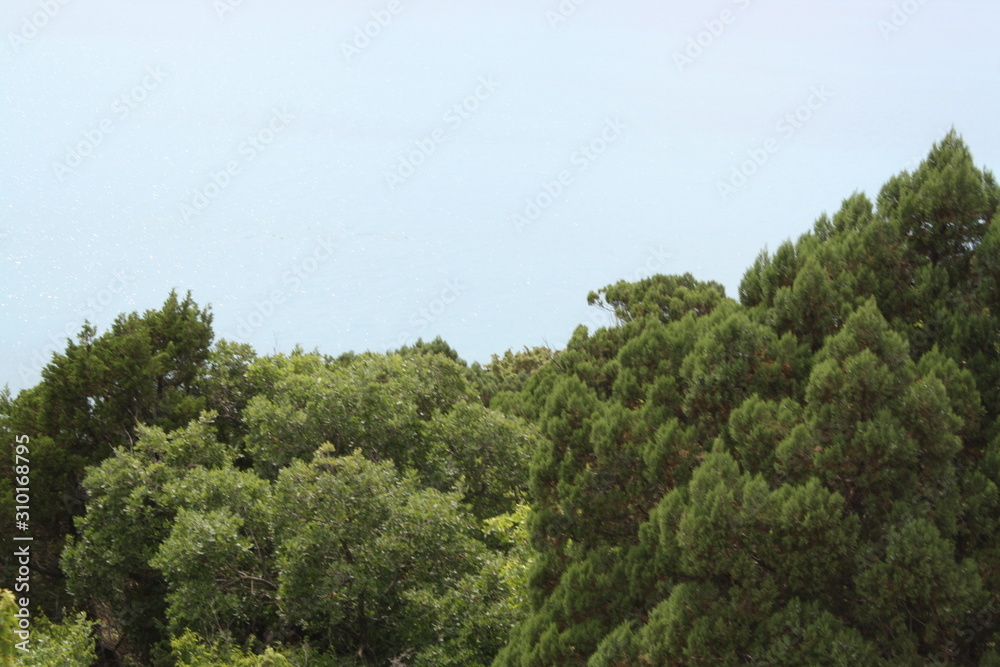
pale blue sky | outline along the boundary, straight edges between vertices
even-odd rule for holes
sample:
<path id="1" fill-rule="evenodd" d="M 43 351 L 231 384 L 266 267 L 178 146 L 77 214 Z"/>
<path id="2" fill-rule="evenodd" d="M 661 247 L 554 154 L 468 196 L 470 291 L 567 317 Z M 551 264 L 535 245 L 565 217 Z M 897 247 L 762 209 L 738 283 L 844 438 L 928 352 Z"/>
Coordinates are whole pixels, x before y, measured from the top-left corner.
<path id="1" fill-rule="evenodd" d="M 301 345 L 330 353 L 395 348 L 400 342 L 442 335 L 470 362 L 525 345 L 563 346 L 576 324 L 594 322 L 585 301 L 588 290 L 655 271 L 719 280 L 734 297 L 740 277 L 760 249 L 797 236 L 856 189 L 874 193 L 889 176 L 918 162 L 953 125 L 965 137 L 979 165 L 1000 166 L 1000 131 L 997 127 L 1000 5 L 993 0 L 678 1 L 375 0 L 363 2 L 232 0 L 5 0 L 0 11 L 0 257 L 3 278 L 0 380 L 15 389 L 35 384 L 42 363 L 87 316 L 103 329 L 118 312 L 158 307 L 173 287 L 213 306 L 216 336 L 251 342 L 262 354 Z M 753 153 L 764 163 L 725 198 L 718 188 Z M 365 26 L 375 37 L 345 50 Z M 192 216 L 197 191 L 213 196 Z"/>

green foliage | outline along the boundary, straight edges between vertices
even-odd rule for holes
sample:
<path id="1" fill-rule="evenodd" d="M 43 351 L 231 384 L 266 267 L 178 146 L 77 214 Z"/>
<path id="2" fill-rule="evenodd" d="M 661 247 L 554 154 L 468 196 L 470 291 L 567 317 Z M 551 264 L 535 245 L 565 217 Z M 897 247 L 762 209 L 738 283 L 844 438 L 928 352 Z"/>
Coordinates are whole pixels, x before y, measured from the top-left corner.
<path id="1" fill-rule="evenodd" d="M 15 615 L 17 608 L 14 595 L 10 590 L 0 589 L 0 667 L 12 667 L 16 650 L 15 645 L 18 640 L 15 634 L 17 623 Z"/>
<path id="2" fill-rule="evenodd" d="M 526 527 L 528 507 L 522 504 L 514 513 L 496 516 L 485 521 L 483 531 L 490 542 L 498 542 L 505 550 L 486 554 L 478 571 L 468 573 L 441 595 L 428 588 L 416 590 L 407 595 L 409 605 L 421 610 L 419 636 L 433 639 L 406 663 L 419 667 L 485 667 L 506 643 L 511 629 L 525 617 L 527 611 L 524 598 L 531 555 Z"/>
<path id="3" fill-rule="evenodd" d="M 794 397 L 797 381 L 792 372 L 798 347 L 792 336 L 779 340 L 773 330 L 752 322 L 742 311 L 723 317 L 711 318 L 691 352 L 687 355 L 679 373 L 688 386 L 683 398 L 684 413 L 702 424 L 701 432 L 705 438 L 716 436 L 728 419 L 729 413 L 753 393 L 766 397 L 777 396 L 790 389 Z"/>
<path id="4" fill-rule="evenodd" d="M 527 382 L 537 371 L 555 358 L 556 352 L 546 347 L 525 348 L 521 351 L 515 353 L 508 349 L 502 357 L 495 354 L 491 355 L 491 361 L 485 369 L 474 363 L 472 368 L 471 381 L 477 387 L 484 405 L 490 407 L 494 397 L 499 394 L 509 397 L 522 390 Z"/>
<path id="5" fill-rule="evenodd" d="M 257 357 L 250 345 L 231 342 L 223 339 L 218 341 L 211 349 L 198 381 L 199 385 L 208 405 L 217 413 L 216 426 L 220 440 L 224 442 L 235 442 L 242 438 L 245 432 L 242 416 L 247 403 L 252 396 L 259 392 L 261 388 L 255 385 L 248 372 Z"/>
<path id="6" fill-rule="evenodd" d="M 176 509 L 169 486 L 178 480 L 200 469 L 231 466 L 233 451 L 216 441 L 211 425 L 213 414 L 209 413 L 181 430 L 168 434 L 155 427 L 141 427 L 137 445 L 130 450 L 121 448 L 99 466 L 90 470 L 84 483 L 90 497 L 86 514 L 77 519 L 78 540 L 70 537 L 63 555 L 62 566 L 67 575 L 69 592 L 87 605 L 101 624 L 102 642 L 111 652 L 144 661 L 151 647 L 165 638 L 164 628 L 167 587 L 161 572 L 150 564 L 161 542 L 169 536 Z"/>
<path id="7" fill-rule="evenodd" d="M 447 636 L 454 651 L 486 661 L 498 648 L 520 613 L 517 570 L 526 567 L 525 539 L 513 530 L 525 517 L 495 519 L 488 537 L 478 535 L 461 495 L 422 486 L 415 471 L 401 476 L 390 462 L 371 462 L 357 453 L 339 458 L 331 445 L 322 446 L 310 463 L 297 461 L 282 469 L 274 483 L 233 467 L 234 451 L 214 438 L 213 413 L 170 435 L 156 428 L 143 429 L 133 451 L 120 450 L 88 475 L 86 482 L 91 498 L 87 515 L 79 520 L 81 538 L 69 544 L 63 559 L 73 593 L 98 608 L 106 647 L 144 662 L 150 646 L 188 631 L 223 642 L 271 641 L 281 633 L 308 637 L 330 655 L 358 656 L 368 665 L 425 648 L 433 637 Z"/>
<path id="8" fill-rule="evenodd" d="M 276 582 L 266 558 L 273 552 L 265 523 L 256 530 L 248 527 L 245 519 L 228 508 L 195 510 L 181 507 L 174 519 L 170 534 L 161 544 L 149 564 L 162 572 L 170 590 L 166 597 L 168 618 L 175 633 L 182 628 L 192 628 L 211 636 L 242 636 L 249 629 L 256 630 L 276 624 Z M 238 484 L 228 486 L 240 501 L 255 505 L 250 511 L 261 512 L 259 495 Z M 226 471 L 232 476 L 252 476 Z"/>
<path id="9" fill-rule="evenodd" d="M 522 496 L 524 492 L 529 458 L 537 446 L 538 437 L 534 430 L 517 418 L 505 416 L 473 402 L 464 401 L 454 405 L 449 412 L 437 415 L 424 426 L 422 440 L 427 443 L 425 457 L 413 466 L 418 470 L 425 484 L 440 490 L 459 489 L 476 516 L 483 519 L 501 514 L 509 510 L 513 500 Z"/>
<path id="10" fill-rule="evenodd" d="M 96 663 L 95 640 L 93 632 L 94 623 L 86 618 L 85 614 L 81 612 L 59 624 L 53 623 L 43 615 L 34 617 L 32 621 L 30 648 L 27 652 L 18 652 L 15 664 L 25 667 L 90 667 Z"/>
<path id="11" fill-rule="evenodd" d="M 943 263 L 951 274 L 967 270 L 970 253 L 980 243 L 986 225 L 996 212 L 1000 201 L 995 180 L 990 172 L 982 172 L 974 166 L 971 156 L 957 133 L 953 130 L 940 142 L 935 144 L 928 156 L 913 174 L 905 172 L 889 180 L 879 194 L 879 210 L 896 224 L 914 253 L 932 264 Z"/>
<path id="12" fill-rule="evenodd" d="M 525 486 L 526 463 L 536 435 L 519 420 L 486 410 L 476 399 L 460 365 L 441 354 L 422 354 L 411 357 L 363 355 L 330 367 L 316 356 L 298 355 L 261 360 L 247 371 L 253 377 L 266 377 L 266 391 L 251 398 L 243 415 L 247 425 L 246 450 L 259 474 L 271 479 L 295 459 L 309 461 L 316 449 L 328 442 L 338 454 L 348 454 L 357 449 L 373 461 L 391 460 L 399 469 L 416 471 L 423 484 L 445 491 L 459 489 L 481 518 L 508 511 Z"/>
<path id="13" fill-rule="evenodd" d="M 874 203 L 858 192 L 799 239 L 761 253 L 740 284 L 740 308 L 721 298 L 696 299 L 689 275 L 610 285 L 587 299 L 614 313 L 619 326 L 589 334 L 578 330 L 554 364 L 534 375 L 519 396 L 499 403 L 538 423 L 544 440 L 531 465 L 532 543 L 538 551 L 529 579 L 532 612 L 515 630 L 494 665 L 820 664 L 923 664 L 944 653 L 968 665 L 989 654 L 998 633 L 990 620 L 964 631 L 998 585 L 1000 449 L 997 388 L 1000 379 L 996 219 L 1000 190 L 989 172 L 977 169 L 954 131 L 935 147 L 916 171 L 889 180 Z"/>
<path id="14" fill-rule="evenodd" d="M 657 606 L 634 637 L 623 629 L 601 650 L 618 661 L 627 656 L 634 664 L 668 664 L 703 661 L 722 664 L 739 662 L 738 656 L 754 653 L 783 635 L 767 636 L 763 622 L 785 605 L 803 599 L 835 605 L 844 580 L 849 580 L 858 532 L 857 520 L 844 512 L 842 497 L 824 490 L 815 479 L 802 487 L 784 486 L 772 491 L 762 478 L 744 473 L 728 454 L 718 451 L 707 456 L 686 487 L 667 494 L 651 521 L 658 529 L 652 561 L 660 571 L 684 581 L 673 586 L 667 598 Z"/>
<path id="15" fill-rule="evenodd" d="M 333 657 L 309 650 L 308 645 L 298 649 L 268 647 L 261 652 L 255 652 L 233 646 L 230 642 L 207 642 L 196 633 L 189 630 L 171 641 L 171 656 L 175 662 L 175 667 L 346 667 L 350 663 L 340 661 Z"/>
<path id="16" fill-rule="evenodd" d="M 705 316 L 726 299 L 724 288 L 718 283 L 697 281 L 689 273 L 682 276 L 656 275 L 634 283 L 622 281 L 588 294 L 588 304 L 598 306 L 614 314 L 617 320 L 623 323 L 637 320 L 652 314 L 664 322 L 677 321 L 690 312 Z"/>
<path id="17" fill-rule="evenodd" d="M 119 658 L 147 662 L 171 640 L 192 632 L 218 645 L 276 645 L 277 636 L 308 638 L 332 656 L 352 656 L 364 665 L 422 652 L 433 641 L 446 643 L 454 653 L 485 663 L 499 647 L 521 612 L 515 562 L 527 563 L 526 546 L 515 547 L 503 530 L 478 535 L 474 520 L 505 514 L 524 492 L 527 462 L 538 436 L 520 420 L 492 412 L 476 402 L 459 365 L 442 354 L 354 356 L 336 360 L 296 351 L 290 356 L 255 358 L 247 349 L 223 344 L 216 352 L 203 380 L 224 405 L 239 412 L 239 423 L 211 412 L 172 433 L 156 427 L 139 427 L 136 445 L 120 448 L 87 475 L 88 510 L 62 556 L 70 592 L 92 609 L 101 624 L 102 644 Z"/>
<path id="18" fill-rule="evenodd" d="M 118 316 L 107 332 L 99 334 L 89 322 L 84 324 L 76 340 L 68 340 L 65 352 L 55 354 L 42 371 L 42 383 L 21 393 L 12 401 L 6 398 L 0 410 L 0 430 L 5 434 L 30 436 L 33 479 L 45 481 L 32 487 L 33 556 L 38 567 L 32 583 L 33 602 L 56 618 L 63 612 L 65 582 L 59 574 L 59 559 L 66 535 L 74 533 L 73 519 L 82 512 L 86 497 L 82 483 L 86 467 L 98 464 L 117 447 L 131 447 L 139 427 L 147 424 L 170 430 L 186 425 L 207 405 L 200 379 L 213 336 L 211 311 L 197 307 L 189 292 L 183 299 L 172 291 L 160 309 Z M 10 468 L 4 467 L 4 478 L 9 480 Z"/>
<path id="19" fill-rule="evenodd" d="M 197 415 L 204 406 L 196 387 L 199 370 L 206 360 L 212 336 L 210 311 L 198 309 L 189 294 L 181 301 L 173 291 L 160 311 L 118 316 L 108 332 L 98 337 L 94 327 L 85 324 L 76 342 L 69 341 L 65 354 L 57 354 L 43 372 L 41 412 L 38 416 L 40 430 L 62 443 L 73 443 L 74 449 L 89 456 L 87 463 L 107 455 L 113 446 L 126 444 L 135 426 L 142 423 L 159 426 L 169 430 L 181 426 Z"/>
<path id="20" fill-rule="evenodd" d="M 460 506 L 458 496 L 420 487 L 415 476 L 399 476 L 390 463 L 373 463 L 356 454 L 337 458 L 331 448 L 321 449 L 311 464 L 296 462 L 282 471 L 274 488 L 279 575 L 279 596 L 284 617 L 294 626 L 300 626 L 323 647 L 339 654 L 354 653 L 379 663 L 407 650 L 402 641 L 421 614 L 405 604 L 408 591 L 426 588 L 440 594 L 447 583 L 473 571 L 485 548 L 472 537 L 472 523 Z"/>
<path id="21" fill-rule="evenodd" d="M 388 353 L 256 355 L 249 346 L 211 339 L 211 313 L 172 293 L 161 310 L 122 316 L 101 336 L 89 324 L 45 370 L 42 383 L 15 396 L 0 393 L 0 436 L 30 435 L 34 473 L 47 481 L 38 499 L 36 565 L 45 574 L 38 600 L 58 610 L 65 604 L 62 586 L 88 614 L 35 628 L 45 665 L 93 660 L 94 637 L 110 662 L 201 667 L 224 665 L 606 667 L 680 664 L 887 665 L 999 664 L 996 592 L 1000 585 L 1000 188 L 951 131 L 916 170 L 891 178 L 874 199 L 855 192 L 802 236 L 760 254 L 740 282 L 738 304 L 716 283 L 663 275 L 591 291 L 587 302 L 614 315 L 612 327 L 577 328 L 563 350 L 528 349 L 469 366 L 441 338 Z M 0 509 L 10 509 L 11 474 L 0 477 Z M 51 576 L 59 550 L 66 581 Z"/>
<path id="22" fill-rule="evenodd" d="M 429 354 L 410 357 L 395 355 L 362 355 L 345 364 L 329 367 L 317 356 L 297 355 L 269 360 L 249 371 L 252 376 L 266 377 L 266 390 L 249 401 L 244 417 L 248 425 L 246 447 L 258 472 L 270 478 L 295 458 L 307 460 L 320 445 L 329 442 L 344 455 L 358 448 L 374 460 L 390 459 L 401 467 L 412 467 L 422 452 L 421 433 L 424 424 L 460 401 L 475 400 L 458 364 L 440 355 Z"/>
<path id="23" fill-rule="evenodd" d="M 398 349 L 397 352 L 400 356 L 409 357 L 419 355 L 435 354 L 443 356 L 460 365 L 464 366 L 465 362 L 461 360 L 457 352 L 445 341 L 441 337 L 437 337 L 433 341 L 425 342 L 421 337 L 412 345 L 406 345 Z"/>

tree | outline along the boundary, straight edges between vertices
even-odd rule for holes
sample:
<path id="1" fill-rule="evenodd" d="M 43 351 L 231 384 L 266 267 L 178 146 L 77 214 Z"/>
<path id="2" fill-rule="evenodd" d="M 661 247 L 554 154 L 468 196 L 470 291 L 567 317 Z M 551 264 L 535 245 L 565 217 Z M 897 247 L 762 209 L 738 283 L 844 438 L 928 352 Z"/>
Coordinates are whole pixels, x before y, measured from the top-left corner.
<path id="1" fill-rule="evenodd" d="M 67 590 L 100 622 L 99 638 L 106 650 L 121 658 L 128 656 L 144 663 L 155 645 L 166 640 L 167 583 L 161 571 L 150 563 L 161 544 L 171 533 L 171 526 L 178 509 L 170 485 L 200 469 L 224 469 L 232 466 L 234 451 L 216 441 L 211 425 L 213 415 L 209 413 L 183 429 L 168 434 L 155 427 L 141 427 L 136 445 L 132 449 L 121 448 L 87 474 L 84 484 L 89 496 L 86 514 L 76 519 L 78 538 L 70 537 L 62 557 L 62 565 L 67 577 Z"/>
<path id="2" fill-rule="evenodd" d="M 405 639 L 431 641 L 416 633 L 423 611 L 407 599 L 410 592 L 428 590 L 440 595 L 451 581 L 474 571 L 475 563 L 483 557 L 484 546 L 472 538 L 472 518 L 462 510 L 459 496 L 420 487 L 415 476 L 399 476 L 391 463 L 373 463 L 358 454 L 338 458 L 329 446 L 321 449 L 311 463 L 296 462 L 281 471 L 274 490 L 279 578 L 278 595 L 286 623 L 299 628 L 326 650 L 341 655 L 356 655 L 371 663 L 380 664 L 413 648 Z"/>
<path id="3" fill-rule="evenodd" d="M 924 664 L 943 654 L 968 664 L 991 660 L 997 630 L 980 612 L 1000 582 L 997 547 L 1000 463 L 996 393 L 1000 328 L 996 319 L 996 213 L 1000 192 L 990 172 L 976 169 L 962 140 L 950 132 L 915 172 L 890 179 L 874 203 L 863 194 L 852 194 L 832 217 L 821 216 L 808 234 L 760 254 L 741 282 L 739 307 L 721 298 L 698 298 L 688 276 L 610 285 L 588 299 L 614 313 L 618 325 L 592 333 L 578 330 L 554 363 L 534 374 L 517 397 L 500 395 L 492 403 L 538 422 L 543 440 L 531 468 L 532 543 L 538 551 L 529 581 L 532 608 L 494 665 L 805 664 Z"/>
<path id="4" fill-rule="evenodd" d="M 588 304 L 598 306 L 612 313 L 620 323 L 630 322 L 653 314 L 664 322 L 677 321 L 690 311 L 698 315 L 707 315 L 726 298 L 724 288 L 718 283 L 697 281 L 689 273 L 681 276 L 656 275 L 633 283 L 622 281 L 588 294 Z"/>
<path id="5" fill-rule="evenodd" d="M 81 612 L 64 619 L 62 623 L 52 623 L 43 615 L 34 617 L 30 650 L 20 655 L 17 664 L 23 667 L 89 667 L 96 663 L 95 640 L 93 630 L 94 622 L 87 619 L 85 613 Z"/>
<path id="6" fill-rule="evenodd" d="M 221 637 L 243 642 L 253 638 L 267 644 L 279 627 L 278 575 L 275 560 L 273 501 L 270 485 L 250 471 L 239 471 L 227 465 L 219 468 L 195 468 L 164 486 L 164 497 L 169 507 L 176 509 L 168 534 L 160 543 L 148 564 L 161 572 L 167 584 L 166 612 L 172 636 L 179 636 L 188 629 L 207 637 Z"/>
<path id="7" fill-rule="evenodd" d="M 855 192 L 798 239 L 761 253 L 740 282 L 740 303 L 727 299 L 720 285 L 683 275 L 615 283 L 590 294 L 587 302 L 614 315 L 609 327 L 577 327 L 563 351 L 535 348 L 470 367 L 441 339 L 386 353 L 256 355 L 248 346 L 211 341 L 210 312 L 172 294 L 162 310 L 120 317 L 104 335 L 88 325 L 46 369 L 42 383 L 17 395 L 0 392 L 0 436 L 29 437 L 34 475 L 44 479 L 35 567 L 54 577 L 54 549 L 68 532 L 61 561 L 68 591 L 92 620 L 64 613 L 59 623 L 38 622 L 39 660 L 64 664 L 69 650 L 90 661 L 95 637 L 108 662 L 207 667 L 414 665 L 635 667 L 671 664 L 879 665 L 1000 664 L 996 593 L 1000 583 L 1000 189 L 952 131 L 916 170 L 890 179 L 874 200 Z M 50 583 L 38 597 L 31 598 L 62 609 L 61 586 Z M 0 509 L 10 509 L 13 476 L 0 477 Z M 11 602 L 0 602 L 1 626 L 11 628 Z M 0 656 L 10 657 L 10 634 L 0 636 Z"/>
<path id="8" fill-rule="evenodd" d="M 413 608 L 421 610 L 412 638 L 416 647 L 405 663 L 417 667 L 486 667 L 506 643 L 511 629 L 523 619 L 527 610 L 525 596 L 527 573 L 532 555 L 529 547 L 526 526 L 528 507 L 522 504 L 515 512 L 494 517 L 483 522 L 483 532 L 489 546 L 499 546 L 484 556 L 479 569 L 460 578 L 440 594 L 427 587 L 409 592 L 406 597 Z"/>
<path id="9" fill-rule="evenodd" d="M 161 309 L 118 316 L 109 331 L 99 335 L 95 327 L 86 322 L 76 340 L 68 340 L 65 352 L 55 354 L 43 370 L 40 384 L 0 403 L 0 432 L 30 437 L 33 478 L 46 481 L 32 488 L 33 569 L 33 601 L 55 618 L 60 617 L 65 596 L 60 593 L 64 583 L 58 564 L 65 536 L 73 532 L 73 518 L 81 513 L 86 499 L 82 483 L 86 467 L 98 464 L 116 448 L 133 444 L 138 428 L 145 423 L 172 430 L 193 420 L 206 403 L 198 380 L 212 340 L 211 312 L 197 307 L 189 292 L 182 300 L 172 291 Z M 5 467 L 4 477 L 9 480 L 10 470 Z"/>
<path id="10" fill-rule="evenodd" d="M 988 222 L 996 214 L 1000 198 L 997 184 L 991 172 L 977 169 L 965 144 L 953 129 L 939 142 L 934 145 L 928 156 L 913 174 L 905 172 L 889 180 L 878 195 L 880 212 L 892 220 L 906 239 L 907 244 L 917 256 L 933 265 L 944 264 L 952 281 L 963 279 L 972 253 L 981 241 Z"/>
<path id="11" fill-rule="evenodd" d="M 773 491 L 761 477 L 741 472 L 733 458 L 719 447 L 700 464 L 687 486 L 668 492 L 650 518 L 650 529 L 645 532 L 647 567 L 666 583 L 667 598 L 654 606 L 641 626 L 633 620 L 608 636 L 590 664 L 605 665 L 625 660 L 625 664 L 651 665 L 696 662 L 731 665 L 770 651 L 773 643 L 790 639 L 785 628 L 770 630 L 785 623 L 779 619 L 791 615 L 802 628 L 802 620 L 785 610 L 802 607 L 802 600 L 810 600 L 815 615 L 823 616 L 822 607 L 837 605 L 844 581 L 850 577 L 853 549 L 857 539 L 857 521 L 844 511 L 842 497 L 823 489 L 815 480 L 801 487 L 785 486 Z M 817 655 L 834 648 L 832 640 Z M 799 630 L 803 640 L 813 631 Z"/>
<path id="12" fill-rule="evenodd" d="M 393 462 L 400 470 L 416 470 L 423 484 L 444 491 L 459 489 L 481 519 L 512 510 L 516 499 L 524 490 L 528 455 L 536 435 L 516 417 L 505 417 L 482 406 L 465 378 L 463 367 L 442 354 L 422 354 L 408 357 L 393 355 L 361 355 L 339 364 L 329 365 L 313 354 L 262 360 L 248 368 L 249 376 L 268 378 L 258 383 L 266 389 L 249 400 L 244 413 L 247 434 L 243 442 L 257 472 L 271 480 L 295 459 L 309 461 L 319 447 L 329 442 L 337 453 L 347 455 L 358 448 L 368 460 Z"/>

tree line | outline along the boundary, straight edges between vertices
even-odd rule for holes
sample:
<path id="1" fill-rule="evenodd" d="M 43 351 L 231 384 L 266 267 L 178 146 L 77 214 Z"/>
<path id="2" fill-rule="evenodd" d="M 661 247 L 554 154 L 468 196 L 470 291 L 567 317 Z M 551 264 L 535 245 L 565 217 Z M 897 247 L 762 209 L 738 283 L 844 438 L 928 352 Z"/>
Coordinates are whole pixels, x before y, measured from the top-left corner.
<path id="1" fill-rule="evenodd" d="M 1000 664 L 995 613 L 1000 606 L 1000 188 L 954 130 L 935 145 L 917 169 L 891 177 L 874 199 L 856 192 L 799 238 L 759 254 L 732 299 L 718 283 L 677 275 L 618 282 L 588 294 L 588 303 L 611 313 L 615 324 L 592 331 L 581 325 L 562 349 L 527 348 L 469 366 L 440 338 L 387 352 L 332 356 L 306 351 L 261 356 L 248 346 L 214 338 L 211 311 L 172 291 L 161 309 L 122 315 L 102 334 L 89 324 L 50 361 L 36 387 L 0 396 L 0 439 L 29 435 L 32 443 L 34 649 L 18 665 L 309 665 L 618 666 L 690 664 L 845 665 Z M 13 478 L 6 466 L 0 482 L 0 514 L 13 517 Z"/>

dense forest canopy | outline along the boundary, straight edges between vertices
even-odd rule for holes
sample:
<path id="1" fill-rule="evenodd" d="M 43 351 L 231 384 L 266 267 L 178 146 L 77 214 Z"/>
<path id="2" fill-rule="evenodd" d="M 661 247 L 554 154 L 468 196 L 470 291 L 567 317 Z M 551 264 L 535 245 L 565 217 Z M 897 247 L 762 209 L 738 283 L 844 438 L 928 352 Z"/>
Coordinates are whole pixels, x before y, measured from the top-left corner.
<path id="1" fill-rule="evenodd" d="M 211 310 L 173 292 L 159 310 L 121 315 L 105 333 L 88 324 L 48 363 L 38 386 L 0 397 L 0 432 L 5 443 L 30 436 L 33 480 L 32 649 L 15 656 L 24 665 L 220 665 L 625 666 L 690 664 L 845 665 L 1000 664 L 996 617 L 1000 595 L 1000 188 L 953 130 L 934 146 L 916 170 L 891 177 L 874 199 L 856 192 L 799 238 L 759 254 L 732 300 L 719 283 L 666 275 L 606 286 L 586 298 L 614 315 L 615 325 L 592 331 L 581 325 L 563 349 L 527 348 L 469 366 L 440 338 L 385 353 L 259 355 L 248 346 L 213 338 Z M 13 517 L 14 472 L 6 467 L 0 483 L 0 513 Z M 0 617 L 11 624 L 14 605 L 3 599 Z"/>

